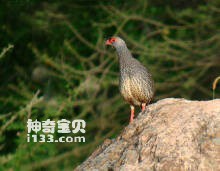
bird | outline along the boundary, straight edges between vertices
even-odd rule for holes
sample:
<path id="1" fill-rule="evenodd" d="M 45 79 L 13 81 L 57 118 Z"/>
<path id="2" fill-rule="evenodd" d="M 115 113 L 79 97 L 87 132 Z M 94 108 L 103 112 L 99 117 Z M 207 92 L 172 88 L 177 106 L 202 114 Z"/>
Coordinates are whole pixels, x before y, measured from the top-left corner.
<path id="1" fill-rule="evenodd" d="M 116 50 L 119 62 L 119 89 L 122 96 L 126 102 L 130 104 L 130 123 L 132 123 L 134 119 L 135 113 L 135 106 L 140 106 L 143 112 L 145 110 L 147 105 L 151 102 L 154 96 L 155 89 L 154 86 L 154 82 L 151 74 L 147 68 L 143 65 L 136 59 L 133 57 L 125 42 L 122 38 L 118 37 L 110 37 L 112 38 L 107 39 L 105 43 L 105 45 L 113 46 Z"/>

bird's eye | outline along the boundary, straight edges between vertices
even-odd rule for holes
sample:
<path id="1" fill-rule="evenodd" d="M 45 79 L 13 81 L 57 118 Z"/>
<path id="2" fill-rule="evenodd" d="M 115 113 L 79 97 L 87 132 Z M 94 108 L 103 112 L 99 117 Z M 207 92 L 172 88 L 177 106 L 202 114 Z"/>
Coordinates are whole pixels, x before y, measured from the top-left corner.
<path id="1" fill-rule="evenodd" d="M 116 39 L 115 38 L 111 38 L 110 41 L 112 43 L 116 41 Z"/>

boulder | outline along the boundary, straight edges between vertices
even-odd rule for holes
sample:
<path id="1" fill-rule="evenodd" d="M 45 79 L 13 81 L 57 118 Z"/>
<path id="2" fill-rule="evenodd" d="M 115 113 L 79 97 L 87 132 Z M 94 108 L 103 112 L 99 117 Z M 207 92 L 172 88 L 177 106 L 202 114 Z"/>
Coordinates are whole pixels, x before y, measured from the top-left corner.
<path id="1" fill-rule="evenodd" d="M 140 171 L 191 171 L 216 171 L 220 170 L 220 99 L 208 101 L 192 101 L 181 99 L 167 98 L 169 99 L 164 99 L 148 106 L 146 110 L 140 113 L 132 123 L 127 126 L 117 138 L 112 140 L 108 139 L 94 151 L 88 159 L 75 169 L 77 171 Z"/>

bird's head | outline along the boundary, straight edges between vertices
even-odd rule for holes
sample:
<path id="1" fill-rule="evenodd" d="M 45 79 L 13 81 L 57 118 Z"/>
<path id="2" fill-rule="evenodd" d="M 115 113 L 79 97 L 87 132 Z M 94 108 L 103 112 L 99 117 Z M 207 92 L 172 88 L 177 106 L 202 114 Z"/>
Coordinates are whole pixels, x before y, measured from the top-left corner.
<path id="1" fill-rule="evenodd" d="M 123 41 L 120 37 L 112 37 L 108 39 L 105 44 L 106 45 L 114 46 L 115 48 L 123 46 L 126 46 L 125 41 L 124 43 L 124 39 Z"/>

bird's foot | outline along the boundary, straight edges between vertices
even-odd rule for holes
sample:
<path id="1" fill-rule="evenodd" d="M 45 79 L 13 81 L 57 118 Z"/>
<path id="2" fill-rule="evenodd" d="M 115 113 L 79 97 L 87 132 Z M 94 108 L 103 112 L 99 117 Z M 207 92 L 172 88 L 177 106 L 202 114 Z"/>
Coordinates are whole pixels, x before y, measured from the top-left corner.
<path id="1" fill-rule="evenodd" d="M 141 107 L 142 105 L 142 110 L 143 112 L 146 108 L 146 103 L 142 103 Z"/>
<path id="2" fill-rule="evenodd" d="M 130 123 L 132 123 L 134 119 L 134 114 L 135 110 L 134 112 L 134 106 L 131 106 L 131 110 L 130 119 Z"/>

